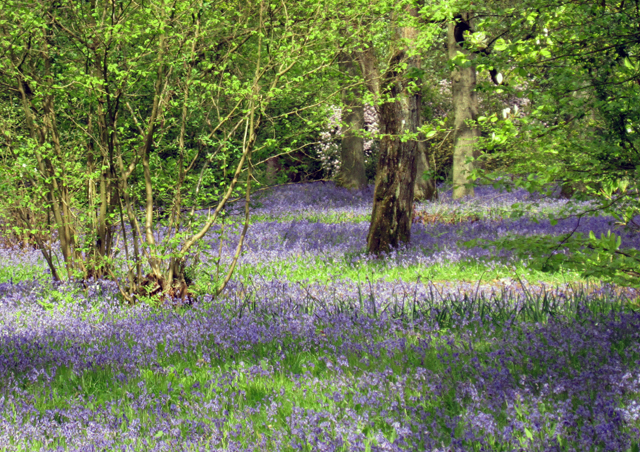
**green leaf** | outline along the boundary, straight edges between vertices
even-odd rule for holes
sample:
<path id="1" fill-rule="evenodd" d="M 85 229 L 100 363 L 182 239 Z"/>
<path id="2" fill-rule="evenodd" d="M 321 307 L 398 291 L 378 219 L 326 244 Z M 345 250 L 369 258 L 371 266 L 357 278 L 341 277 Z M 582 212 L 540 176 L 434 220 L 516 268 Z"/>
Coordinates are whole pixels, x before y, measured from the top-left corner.
<path id="1" fill-rule="evenodd" d="M 634 70 L 635 68 L 634 66 L 628 57 L 627 56 L 624 60 L 624 65 L 629 69 Z"/>
<path id="2" fill-rule="evenodd" d="M 508 48 L 508 44 L 507 43 L 504 39 L 501 38 L 497 40 L 494 46 L 494 49 L 497 51 L 502 51 L 507 49 Z"/>

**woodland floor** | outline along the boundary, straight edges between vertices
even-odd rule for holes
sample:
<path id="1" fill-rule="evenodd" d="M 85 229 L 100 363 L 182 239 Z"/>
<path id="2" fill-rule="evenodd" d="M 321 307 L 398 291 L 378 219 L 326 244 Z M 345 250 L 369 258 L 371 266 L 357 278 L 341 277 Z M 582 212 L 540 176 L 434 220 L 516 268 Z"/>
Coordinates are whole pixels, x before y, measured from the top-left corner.
<path id="1" fill-rule="evenodd" d="M 640 449 L 640 291 L 585 280 L 575 273 L 543 273 L 531 268 L 526 258 L 508 252 L 463 245 L 473 239 L 560 234 L 576 227 L 575 217 L 551 223 L 567 207 L 567 201 L 481 188 L 474 200 L 452 201 L 444 194 L 438 202 L 417 204 L 411 244 L 377 260 L 364 253 L 372 195 L 371 189 L 353 194 L 328 182 L 278 188 L 255 201 L 249 233 L 236 274 L 220 298 L 208 295 L 219 281 L 233 253 L 240 228 L 233 216 L 210 232 L 194 276 L 198 298 L 191 306 L 167 307 L 148 302 L 129 307 L 120 302 L 114 282 L 94 281 L 88 286 L 51 283 L 38 252 L 0 249 L 0 450 L 139 451 L 261 450 L 364 451 L 424 450 L 433 451 L 526 450 L 539 451 L 636 451 Z M 640 248 L 638 235 L 616 228 L 609 217 L 582 218 L 578 231 L 619 232 L 625 246 Z M 511 206 L 517 201 L 528 214 L 512 220 Z"/>

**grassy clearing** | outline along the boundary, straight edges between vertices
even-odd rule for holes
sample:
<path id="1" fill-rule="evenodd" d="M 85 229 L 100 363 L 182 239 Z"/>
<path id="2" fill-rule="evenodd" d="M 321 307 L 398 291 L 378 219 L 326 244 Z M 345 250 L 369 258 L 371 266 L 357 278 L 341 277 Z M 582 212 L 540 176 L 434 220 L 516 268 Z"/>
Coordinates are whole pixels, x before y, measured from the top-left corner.
<path id="1" fill-rule="evenodd" d="M 419 281 L 447 282 L 498 283 L 506 279 L 520 280 L 530 283 L 560 284 L 597 282 L 588 280 L 573 272 L 553 273 L 543 272 L 527 267 L 526 261 L 504 264 L 490 260 L 478 261 L 462 261 L 430 266 L 424 265 L 396 266 L 386 261 L 373 261 L 352 263 L 342 258 L 324 258 L 312 257 L 307 259 L 301 258 L 255 266 L 240 266 L 237 271 L 238 275 L 248 277 L 256 276 L 272 278 L 282 277 L 292 282 L 328 282 L 343 279 L 361 283 L 381 281 L 391 282 L 396 281 L 414 282 Z"/>

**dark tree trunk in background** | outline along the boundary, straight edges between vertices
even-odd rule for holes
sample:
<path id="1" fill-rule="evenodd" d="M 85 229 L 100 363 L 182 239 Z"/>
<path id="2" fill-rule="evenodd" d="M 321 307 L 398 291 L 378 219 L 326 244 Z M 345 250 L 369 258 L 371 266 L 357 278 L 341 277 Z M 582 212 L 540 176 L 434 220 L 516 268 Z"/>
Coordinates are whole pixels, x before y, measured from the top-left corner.
<path id="1" fill-rule="evenodd" d="M 428 149 L 423 135 L 419 135 L 418 148 L 416 167 L 416 175 L 414 191 L 414 200 L 418 201 L 429 200 L 429 201 L 437 199 L 437 190 L 435 182 L 433 179 L 425 180 L 423 176 L 425 172 L 436 168 L 431 168 Z"/>
<path id="2" fill-rule="evenodd" d="M 418 66 L 417 56 L 408 56 L 404 48 L 395 51 L 390 61 L 389 70 L 380 79 L 380 90 L 383 96 L 388 96 L 391 100 L 380 105 L 378 113 L 381 138 L 372 216 L 367 242 L 369 252 L 376 255 L 399 246 L 401 242 L 409 243 L 410 239 L 418 147 L 417 139 L 408 140 L 403 142 L 400 136 L 404 134 L 413 134 L 417 138 L 417 129 L 420 119 L 420 97 L 419 89 L 410 90 L 407 73 L 411 74 L 411 69 Z M 415 28 L 403 27 L 399 31 L 408 42 L 415 42 L 417 33 Z M 408 64 L 403 73 L 399 73 L 399 65 L 404 62 Z"/>
<path id="3" fill-rule="evenodd" d="M 344 106 L 342 112 L 343 133 L 341 145 L 341 164 L 337 182 L 342 186 L 351 189 L 363 189 L 367 184 L 364 156 L 364 139 L 357 131 L 364 129 L 364 108 L 359 88 L 357 86 L 343 90 L 342 94 Z M 357 77 L 358 73 L 352 55 L 344 55 L 339 67 L 352 78 Z"/>
<path id="4" fill-rule="evenodd" d="M 278 157 L 272 157 L 267 159 L 265 165 L 266 163 L 266 179 L 267 185 L 271 186 L 276 184 L 278 172 L 282 170 Z"/>
<path id="5" fill-rule="evenodd" d="M 467 67 L 456 67 L 452 72 L 452 87 L 455 131 L 454 138 L 453 181 L 453 199 L 474 195 L 473 187 L 467 187 L 466 183 L 470 182 L 469 173 L 475 168 L 475 164 L 471 162 L 467 163 L 467 159 L 474 157 L 474 148 L 478 140 L 480 133 L 477 127 L 470 126 L 467 122 L 471 120 L 475 121 L 478 116 L 478 103 L 475 91 L 476 85 L 476 70 L 474 65 Z M 454 59 L 459 51 L 468 54 L 463 45 L 464 39 L 464 31 L 471 31 L 470 13 L 463 13 L 455 19 L 455 23 L 450 23 L 448 29 L 448 53 L 449 59 Z"/>

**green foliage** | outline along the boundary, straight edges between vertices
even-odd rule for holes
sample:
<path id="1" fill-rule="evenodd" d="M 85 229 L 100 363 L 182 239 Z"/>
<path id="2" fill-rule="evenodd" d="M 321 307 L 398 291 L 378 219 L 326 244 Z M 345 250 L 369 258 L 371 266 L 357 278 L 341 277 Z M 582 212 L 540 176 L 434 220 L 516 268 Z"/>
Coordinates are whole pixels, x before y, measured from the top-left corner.
<path id="1" fill-rule="evenodd" d="M 498 240 L 486 241 L 473 240 L 465 243 L 471 247 L 480 245 L 490 249 L 494 247 L 515 251 L 520 258 L 527 260 L 530 270 L 536 270 L 551 274 L 569 271 L 576 272 L 585 278 L 590 278 L 597 281 L 605 281 L 624 286 L 640 287 L 640 274 L 637 270 L 640 264 L 640 253 L 634 248 L 621 249 L 621 237 L 610 232 L 597 237 L 591 232 L 586 236 L 581 233 L 573 233 L 558 237 L 552 236 L 538 236 L 524 237 L 520 235 L 504 237 Z"/>
<path id="2" fill-rule="evenodd" d="M 344 39 L 337 33 L 330 3 L 298 2 L 228 2 L 216 6 L 197 0 L 170 5 L 160 1 L 124 6 L 101 1 L 93 2 L 14 0 L 5 2 L 0 12 L 0 110 L 0 180 L 8 196 L 2 198 L 2 207 L 16 234 L 43 242 L 56 234 L 63 254 L 62 263 L 55 260 L 50 248 L 40 246 L 55 279 L 122 276 L 114 260 L 124 258 L 130 285 L 137 285 L 149 270 L 170 286 L 172 278 L 183 279 L 184 262 L 194 245 L 215 220 L 217 213 L 205 223 L 198 222 L 192 211 L 218 205 L 220 212 L 227 198 L 245 193 L 247 171 L 273 154 L 288 154 L 306 146 L 316 131 L 320 108 L 332 92 L 326 89 L 327 72 Z M 115 243 L 122 238 L 125 250 Z M 250 160 L 254 151 L 258 160 Z"/>
<path id="3" fill-rule="evenodd" d="M 249 167 L 255 179 L 266 182 L 261 165 L 278 155 L 277 183 L 318 177 L 320 168 L 305 152 L 316 140 L 328 106 L 347 84 L 364 82 L 341 75 L 336 61 L 339 53 L 372 50 L 381 76 L 389 69 L 389 53 L 399 45 L 394 26 L 412 25 L 418 31 L 409 51 L 421 53 L 421 67 L 403 74 L 404 62 L 397 67 L 399 77 L 415 78 L 422 86 L 423 131 L 436 167 L 426 177 L 446 178 L 451 161 L 449 65 L 475 65 L 478 72 L 478 94 L 484 111 L 477 122 L 482 131 L 483 166 L 474 175 L 499 185 L 551 191 L 556 184 L 567 194 L 596 202 L 589 209 L 613 216 L 621 223 L 629 225 L 640 212 L 638 200 L 640 173 L 640 47 L 635 37 L 640 17 L 632 2 L 596 3 L 584 0 L 563 4 L 546 0 L 524 0 L 517 3 L 419 2 L 419 18 L 405 14 L 414 2 L 383 0 L 374 2 L 346 1 L 225 2 L 218 5 L 198 0 L 169 4 L 156 0 L 128 7 L 101 0 L 91 2 L 28 0 L 6 0 L 0 10 L 0 180 L 4 195 L 0 200 L 6 238 L 39 246 L 54 278 L 127 276 L 133 285 L 151 271 L 169 279 L 172 271 L 184 279 L 187 262 L 197 262 L 199 233 L 213 223 L 200 221 L 191 212 L 220 203 L 224 198 L 244 195 Z M 586 274 L 635 284 L 635 253 L 610 247 L 606 239 L 575 236 L 561 243 L 551 242 L 537 251 L 565 250 L 573 258 L 548 257 L 546 266 L 569 266 Z M 450 63 L 441 50 L 446 24 L 461 11 L 473 11 L 475 28 L 465 38 L 473 59 L 461 55 Z M 373 106 L 387 100 L 369 93 L 362 98 Z M 58 260 L 51 249 L 52 240 L 58 240 L 63 254 Z M 375 152 L 366 173 L 372 179 L 376 163 Z M 579 258 L 592 269 L 568 262 Z M 570 214 L 583 214 L 578 204 Z"/>
<path id="4" fill-rule="evenodd" d="M 582 1 L 560 4 L 543 0 L 528 0 L 493 15 L 491 6 L 485 7 L 477 28 L 496 37 L 481 51 L 478 69 L 499 75 L 498 86 L 487 79 L 479 88 L 485 95 L 503 99 L 503 111 L 479 117 L 478 124 L 483 128 L 484 168 L 475 172 L 474 176 L 499 186 L 518 186 L 533 191 L 551 192 L 558 186 L 562 187 L 562 194 L 591 202 L 588 208 L 576 203 L 566 214 L 581 215 L 596 213 L 612 215 L 621 223 L 631 225 L 634 217 L 640 213 L 638 198 L 640 158 L 640 83 L 640 47 L 634 37 L 640 17 L 636 8 L 630 3 L 611 4 Z M 637 256 L 634 252 L 613 246 L 610 237 L 598 238 L 573 235 L 560 240 L 542 237 L 530 240 L 536 253 L 546 253 L 541 268 L 557 268 L 561 266 L 578 270 L 587 275 L 634 285 L 638 285 Z M 525 250 L 525 244 L 499 240 L 496 245 Z"/>

